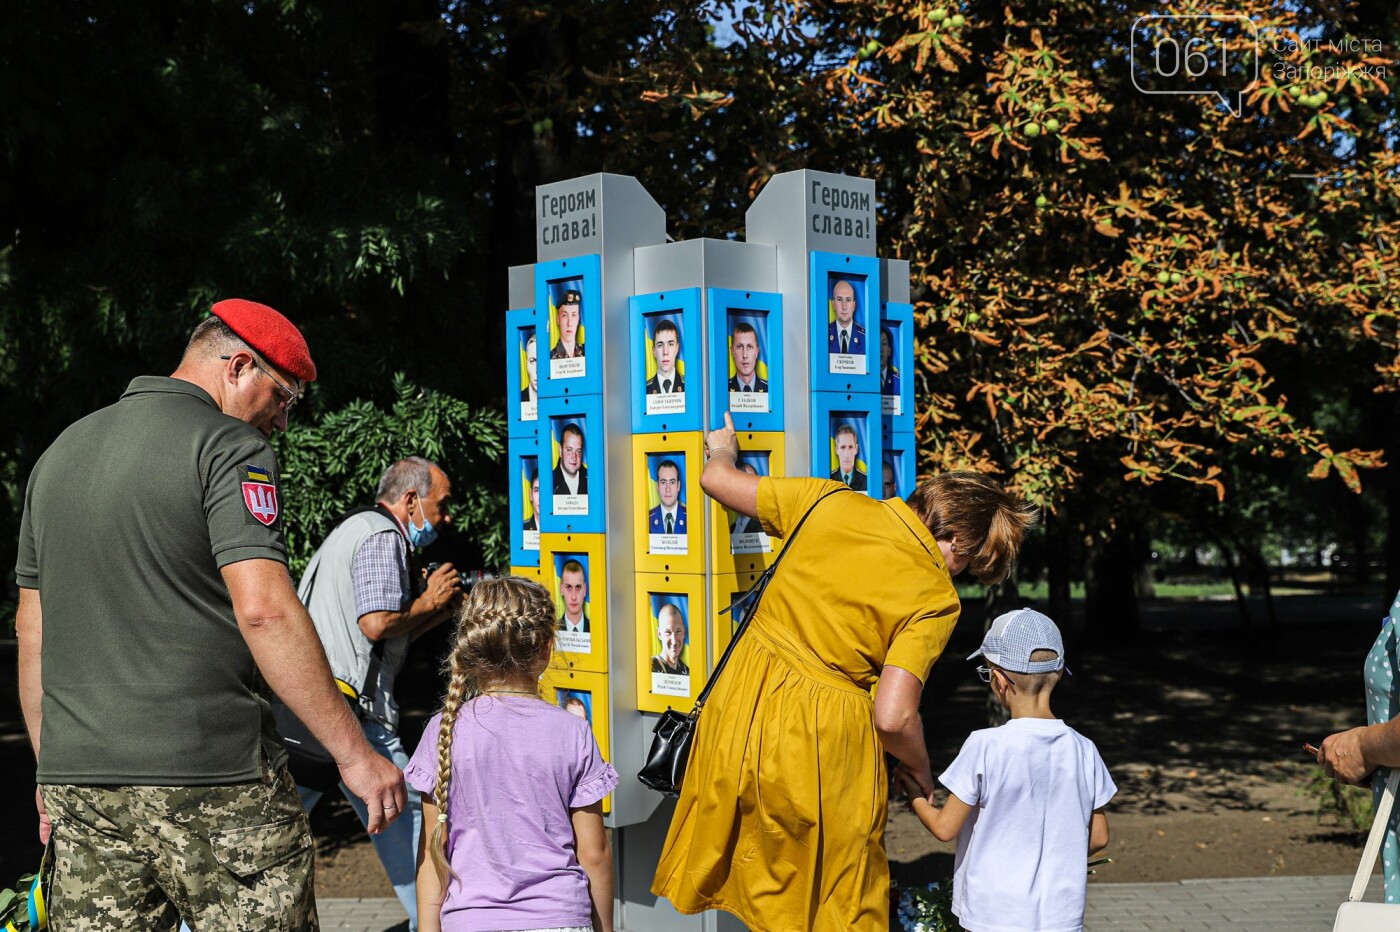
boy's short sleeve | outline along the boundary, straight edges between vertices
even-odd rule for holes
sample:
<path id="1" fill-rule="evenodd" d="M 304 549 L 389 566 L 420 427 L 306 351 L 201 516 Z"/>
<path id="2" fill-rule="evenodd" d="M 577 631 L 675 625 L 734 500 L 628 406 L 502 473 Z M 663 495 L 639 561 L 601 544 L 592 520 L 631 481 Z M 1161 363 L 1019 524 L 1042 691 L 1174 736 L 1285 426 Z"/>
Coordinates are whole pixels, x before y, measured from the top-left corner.
<path id="1" fill-rule="evenodd" d="M 287 558 L 283 530 L 281 492 L 275 455 L 264 438 L 249 436 L 241 428 L 235 435 L 221 434 L 202 459 L 201 468 L 205 478 L 204 506 L 212 555 L 220 568 L 246 559 L 271 559 L 285 563 Z"/>
<path id="2" fill-rule="evenodd" d="M 602 759 L 600 750 L 587 722 L 578 721 L 580 773 L 568 805 L 572 809 L 583 808 L 601 800 L 615 789 L 619 782 L 619 778 L 614 768 Z"/>
<path id="3" fill-rule="evenodd" d="M 1093 746 L 1093 779 L 1094 783 L 1093 808 L 1098 809 L 1104 806 L 1116 795 L 1117 787 L 1095 746 Z"/>
<path id="4" fill-rule="evenodd" d="M 437 781 L 437 747 L 441 724 L 441 713 L 437 713 L 426 724 L 420 741 L 404 771 L 405 780 L 422 794 L 429 795 L 434 791 Z"/>
<path id="5" fill-rule="evenodd" d="M 944 772 L 937 779 L 947 790 L 968 806 L 974 807 L 978 805 L 984 785 L 985 755 L 979 732 L 975 732 L 968 737 L 957 756 Z"/>
<path id="6" fill-rule="evenodd" d="M 758 515 L 766 533 L 777 538 L 785 538 L 813 505 L 829 490 L 845 487 L 841 482 L 811 478 L 788 478 L 760 477 L 757 495 Z"/>

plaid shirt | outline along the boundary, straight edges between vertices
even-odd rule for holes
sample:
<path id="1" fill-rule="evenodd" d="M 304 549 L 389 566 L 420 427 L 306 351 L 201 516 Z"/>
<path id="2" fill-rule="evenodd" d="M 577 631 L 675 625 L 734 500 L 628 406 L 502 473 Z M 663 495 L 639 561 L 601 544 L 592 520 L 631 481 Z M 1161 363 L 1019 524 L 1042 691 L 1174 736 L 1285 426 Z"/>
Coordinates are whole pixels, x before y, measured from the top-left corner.
<path id="1" fill-rule="evenodd" d="M 352 566 L 357 616 L 380 611 L 402 612 L 413 602 L 413 588 L 410 582 L 407 544 L 403 534 L 397 531 L 387 530 L 373 534 L 364 540 L 356 552 Z"/>

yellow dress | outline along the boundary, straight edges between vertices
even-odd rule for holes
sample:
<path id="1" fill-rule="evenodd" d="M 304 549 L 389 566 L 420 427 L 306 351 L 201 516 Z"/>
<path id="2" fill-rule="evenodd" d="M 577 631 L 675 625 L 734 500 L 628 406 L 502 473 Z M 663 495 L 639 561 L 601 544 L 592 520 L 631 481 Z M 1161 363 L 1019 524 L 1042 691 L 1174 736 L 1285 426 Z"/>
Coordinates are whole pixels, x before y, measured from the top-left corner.
<path id="1" fill-rule="evenodd" d="M 959 614 L 959 602 L 934 538 L 913 512 L 900 500 L 877 501 L 863 494 L 843 492 L 823 500 L 795 540 L 701 714 L 686 775 L 651 889 L 685 914 L 720 908 L 736 915 L 756 932 L 888 932 L 889 872 L 884 846 L 888 785 L 882 747 L 874 730 L 871 689 L 888 663 L 924 680 L 949 638 Z M 759 517 L 770 535 L 784 537 L 822 494 L 841 483 L 818 479 L 764 479 L 758 490 Z"/>

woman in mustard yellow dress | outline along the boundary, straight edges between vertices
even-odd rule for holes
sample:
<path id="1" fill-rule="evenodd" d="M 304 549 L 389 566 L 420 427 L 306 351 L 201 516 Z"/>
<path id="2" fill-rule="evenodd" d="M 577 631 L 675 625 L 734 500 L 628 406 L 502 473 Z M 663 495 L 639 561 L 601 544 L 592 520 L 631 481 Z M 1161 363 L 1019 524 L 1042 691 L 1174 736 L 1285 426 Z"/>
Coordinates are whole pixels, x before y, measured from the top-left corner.
<path id="1" fill-rule="evenodd" d="M 756 932 L 888 932 L 889 872 L 884 846 L 888 780 L 882 753 L 890 752 L 928 794 L 934 787 L 918 709 L 924 681 L 951 634 L 961 607 L 950 577 L 968 567 L 985 583 L 1004 578 L 1034 511 L 992 481 L 973 473 L 951 473 L 922 484 L 909 498 L 880 501 L 847 490 L 817 504 L 775 577 L 701 714 L 688 769 L 651 890 L 687 914 L 715 908 L 733 913 Z M 761 520 L 769 535 L 786 537 L 825 492 L 843 487 L 833 480 L 760 478 L 737 469 L 738 440 L 727 414 L 725 426 L 705 438 L 709 458 L 700 480 L 707 494 L 725 506 Z"/>

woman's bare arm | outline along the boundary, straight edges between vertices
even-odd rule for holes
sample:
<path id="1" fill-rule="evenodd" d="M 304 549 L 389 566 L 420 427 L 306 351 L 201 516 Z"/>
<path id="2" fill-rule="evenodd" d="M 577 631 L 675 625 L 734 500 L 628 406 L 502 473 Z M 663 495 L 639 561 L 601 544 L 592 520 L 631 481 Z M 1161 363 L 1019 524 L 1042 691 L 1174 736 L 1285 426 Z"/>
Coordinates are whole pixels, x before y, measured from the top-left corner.
<path id="1" fill-rule="evenodd" d="M 702 488 L 707 495 L 723 506 L 752 518 L 758 518 L 757 495 L 759 476 L 744 471 L 736 466 L 740 448 L 731 417 L 727 411 L 724 416 L 725 426 L 707 434 L 705 444 L 708 458 L 700 478 Z"/>

